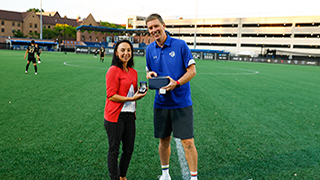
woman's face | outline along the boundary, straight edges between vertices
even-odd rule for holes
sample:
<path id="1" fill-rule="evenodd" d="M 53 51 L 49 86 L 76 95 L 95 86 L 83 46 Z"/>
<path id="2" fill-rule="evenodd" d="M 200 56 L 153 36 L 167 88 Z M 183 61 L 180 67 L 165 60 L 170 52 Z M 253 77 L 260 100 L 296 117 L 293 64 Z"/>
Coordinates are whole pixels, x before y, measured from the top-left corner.
<path id="1" fill-rule="evenodd" d="M 131 47 L 130 46 L 127 42 L 124 42 L 120 44 L 119 45 L 116 52 L 115 52 L 116 54 L 119 58 L 123 64 L 127 64 L 130 59 L 131 59 L 132 55 Z"/>

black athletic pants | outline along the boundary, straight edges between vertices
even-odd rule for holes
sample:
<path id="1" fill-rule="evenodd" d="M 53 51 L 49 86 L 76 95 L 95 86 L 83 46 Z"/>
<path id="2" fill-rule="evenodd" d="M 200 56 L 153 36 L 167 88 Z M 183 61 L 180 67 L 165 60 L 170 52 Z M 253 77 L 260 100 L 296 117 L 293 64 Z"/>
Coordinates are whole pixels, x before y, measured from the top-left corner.
<path id="1" fill-rule="evenodd" d="M 125 177 L 128 169 L 132 154 L 134 149 L 135 133 L 136 129 L 135 124 L 135 114 L 131 113 L 121 112 L 118 119 L 118 123 L 107 122 L 109 121 L 104 120 L 104 125 L 107 132 L 109 145 L 108 156 L 108 165 L 109 175 L 112 180 L 119 180 L 119 176 Z M 118 160 L 120 144 L 122 141 L 122 153 L 118 167 Z"/>

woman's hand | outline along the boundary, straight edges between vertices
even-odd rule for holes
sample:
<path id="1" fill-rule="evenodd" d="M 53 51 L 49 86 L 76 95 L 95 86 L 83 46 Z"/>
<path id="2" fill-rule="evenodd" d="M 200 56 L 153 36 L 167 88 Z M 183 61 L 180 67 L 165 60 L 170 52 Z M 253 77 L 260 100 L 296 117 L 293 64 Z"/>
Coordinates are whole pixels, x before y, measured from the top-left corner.
<path id="1" fill-rule="evenodd" d="M 136 92 L 133 97 L 134 101 L 142 99 L 147 93 L 148 89 L 146 89 L 145 93 L 139 93 L 139 91 Z"/>

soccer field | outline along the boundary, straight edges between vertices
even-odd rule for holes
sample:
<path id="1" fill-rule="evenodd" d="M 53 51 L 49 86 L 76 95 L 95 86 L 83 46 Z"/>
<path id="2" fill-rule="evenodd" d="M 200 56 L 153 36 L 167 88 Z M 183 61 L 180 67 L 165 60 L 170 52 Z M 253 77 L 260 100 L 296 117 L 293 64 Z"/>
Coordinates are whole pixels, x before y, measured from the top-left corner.
<path id="1" fill-rule="evenodd" d="M 196 60 L 197 75 L 191 80 L 194 120 L 195 141 L 198 152 L 198 180 L 238 179 L 242 180 L 255 179 L 320 179 L 320 106 L 320 67 L 227 61 Z M 105 102 L 105 74 L 111 63 L 111 56 L 107 56 L 104 63 L 99 63 L 99 58 L 95 58 L 91 55 L 68 53 L 69 54 L 45 52 L 41 55 L 42 63 L 38 65 L 38 75 L 34 75 L 34 67 L 30 65 L 28 74 L 24 74 L 26 62 L 23 58 L 25 51 L 0 50 L 0 93 L 0 153 L 0 179 L 109 179 L 107 167 L 107 137 L 103 124 L 103 113 Z M 144 99 L 138 101 L 136 126 L 137 132 L 134 151 L 127 175 L 128 180 L 156 180 L 161 171 L 158 149 L 158 140 L 153 137 L 153 107 L 154 91 L 150 90 Z M 173 180 L 185 180 L 189 173 L 178 142 L 173 139 L 171 145 L 170 173 Z M 138 72 L 139 81 L 145 80 L 145 57 L 135 57 L 135 68 Z"/>

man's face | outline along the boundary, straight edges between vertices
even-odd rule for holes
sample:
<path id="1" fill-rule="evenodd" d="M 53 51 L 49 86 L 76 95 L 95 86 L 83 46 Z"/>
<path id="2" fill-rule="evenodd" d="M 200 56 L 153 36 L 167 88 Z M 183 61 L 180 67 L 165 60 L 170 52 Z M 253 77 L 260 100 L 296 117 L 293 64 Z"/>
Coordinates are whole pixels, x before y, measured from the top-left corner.
<path id="1" fill-rule="evenodd" d="M 153 20 L 152 20 L 147 23 L 148 30 L 150 34 L 150 35 L 154 37 L 156 41 L 160 42 L 164 40 L 165 40 L 166 36 L 165 35 L 165 24 L 159 23 L 161 22 L 157 19 Z"/>

